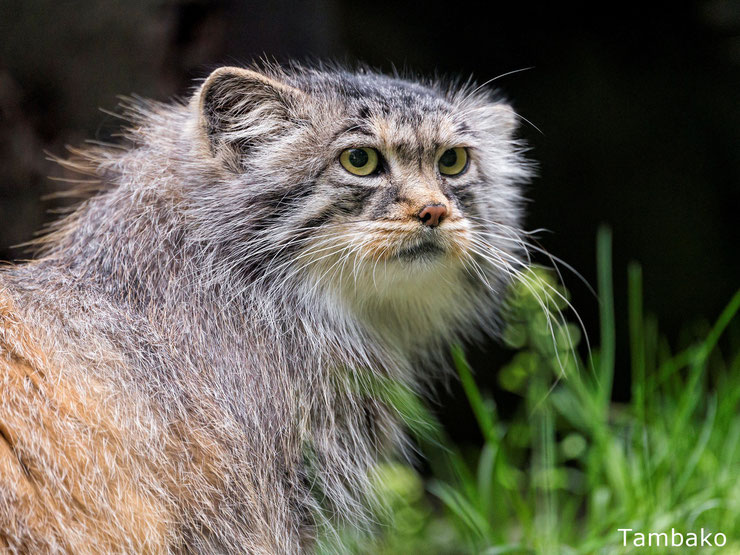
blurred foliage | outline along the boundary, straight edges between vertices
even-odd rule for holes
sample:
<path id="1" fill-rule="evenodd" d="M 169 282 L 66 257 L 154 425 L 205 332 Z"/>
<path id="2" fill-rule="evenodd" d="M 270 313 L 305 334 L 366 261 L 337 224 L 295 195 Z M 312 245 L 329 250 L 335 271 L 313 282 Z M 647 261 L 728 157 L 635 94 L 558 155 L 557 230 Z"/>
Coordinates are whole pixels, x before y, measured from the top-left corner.
<path id="1" fill-rule="evenodd" d="M 350 528 L 340 530 L 339 537 L 321 542 L 320 553 L 580 553 L 626 553 L 618 527 L 646 532 L 698 532 L 701 527 L 727 535 L 727 545 L 715 552 L 740 553 L 740 533 L 740 351 L 722 353 L 716 344 L 740 308 L 740 290 L 714 324 L 706 329 L 703 339 L 674 354 L 659 336 L 654 318 L 643 316 L 641 270 L 635 263 L 629 267 L 629 307 L 632 389 L 631 400 L 626 405 L 611 402 L 611 386 L 615 369 L 610 232 L 602 230 L 597 241 L 601 326 L 600 348 L 588 348 L 585 362 L 578 354 L 579 329 L 562 316 L 569 296 L 550 272 L 534 268 L 512 289 L 503 341 L 517 352 L 499 374 L 501 386 L 521 397 L 519 410 L 512 419 L 502 420 L 492 400 L 480 392 L 460 348 L 452 349 L 456 368 L 483 438 L 482 446 L 467 452 L 451 442 L 423 400 L 404 386 L 387 381 L 377 390 L 400 413 L 432 467 L 431 476 L 426 480 L 410 466 L 399 462 L 380 465 L 374 472 L 382 507 L 378 512 L 377 533 L 370 537 Z M 712 553 L 716 548 L 698 548 L 691 551 Z M 652 548 L 651 553 L 671 551 Z"/>

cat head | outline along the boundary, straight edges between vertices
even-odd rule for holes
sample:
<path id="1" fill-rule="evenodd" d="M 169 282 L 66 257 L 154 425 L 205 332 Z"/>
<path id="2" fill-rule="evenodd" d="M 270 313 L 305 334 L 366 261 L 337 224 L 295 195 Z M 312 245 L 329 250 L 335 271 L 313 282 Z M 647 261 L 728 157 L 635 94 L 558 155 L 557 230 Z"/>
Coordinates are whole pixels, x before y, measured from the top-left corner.
<path id="1" fill-rule="evenodd" d="M 197 135 L 202 147 L 198 155 L 208 159 L 209 176 L 194 193 L 193 202 L 202 235 L 221 250 L 223 262 L 253 286 L 262 286 L 266 294 L 281 286 L 301 286 L 330 294 L 367 315 L 382 312 L 403 327 L 406 316 L 425 322 L 450 319 L 447 315 L 470 313 L 483 298 L 495 301 L 507 277 L 517 272 L 523 253 L 520 238 L 521 203 L 520 186 L 530 175 L 514 133 L 517 119 L 511 108 L 484 89 L 418 82 L 366 71 L 352 72 L 340 69 L 274 68 L 255 70 L 226 67 L 213 71 L 200 88 L 190 107 L 198 113 Z"/>

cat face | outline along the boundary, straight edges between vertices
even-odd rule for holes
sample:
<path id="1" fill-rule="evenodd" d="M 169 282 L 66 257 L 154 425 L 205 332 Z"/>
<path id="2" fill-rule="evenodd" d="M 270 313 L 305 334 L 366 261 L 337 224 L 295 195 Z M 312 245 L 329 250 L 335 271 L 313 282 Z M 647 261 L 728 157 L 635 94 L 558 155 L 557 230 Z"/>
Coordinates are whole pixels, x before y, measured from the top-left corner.
<path id="1" fill-rule="evenodd" d="M 515 119 L 511 109 L 478 90 L 450 90 L 375 74 L 297 69 L 261 73 L 235 68 L 221 68 L 211 75 L 200 90 L 199 103 L 203 130 L 214 165 L 222 170 L 218 192 L 209 191 L 207 212 L 229 230 L 232 263 L 241 259 L 252 277 L 268 275 L 277 282 L 291 275 L 311 275 L 316 285 L 337 287 L 365 302 L 393 298 L 406 305 L 423 296 L 454 296 L 478 282 L 498 283 L 519 259 L 520 184 L 529 175 L 512 135 Z"/>

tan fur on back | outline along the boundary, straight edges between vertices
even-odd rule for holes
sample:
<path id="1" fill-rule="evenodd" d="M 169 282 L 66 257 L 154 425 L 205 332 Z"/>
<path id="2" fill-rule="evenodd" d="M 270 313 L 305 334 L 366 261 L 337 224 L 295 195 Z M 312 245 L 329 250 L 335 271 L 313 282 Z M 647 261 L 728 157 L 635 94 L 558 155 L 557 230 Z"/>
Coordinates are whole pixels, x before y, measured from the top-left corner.
<path id="1" fill-rule="evenodd" d="M 91 380 L 80 380 L 81 370 L 68 363 L 54 360 L 49 348 L 33 338 L 33 332 L 24 326 L 6 293 L 0 296 L 0 514 L 15 516 L 2 539 L 6 546 L 28 552 L 63 550 L 76 553 L 128 551 L 133 552 L 165 552 L 169 543 L 167 522 L 173 519 L 172 509 L 164 499 L 153 496 L 135 477 L 140 472 L 157 472 L 128 452 L 127 445 L 139 441 L 126 427 L 127 420 L 117 413 L 121 406 L 109 401 L 116 393 Z"/>

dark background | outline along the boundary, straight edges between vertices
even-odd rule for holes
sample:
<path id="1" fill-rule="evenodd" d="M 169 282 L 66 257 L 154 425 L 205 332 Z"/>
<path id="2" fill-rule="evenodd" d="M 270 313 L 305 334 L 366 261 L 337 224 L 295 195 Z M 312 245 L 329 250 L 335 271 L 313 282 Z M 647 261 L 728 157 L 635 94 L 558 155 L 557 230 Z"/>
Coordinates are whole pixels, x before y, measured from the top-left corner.
<path id="1" fill-rule="evenodd" d="M 349 2 L 318 0 L 311 2 L 216 2 L 133 0 L 121 2 L 0 1 L 0 260 L 22 259 L 25 251 L 10 247 L 30 239 L 62 201 L 40 201 L 40 197 L 60 188 L 46 176 L 64 176 L 61 169 L 45 159 L 44 151 L 63 156 L 65 144 L 79 145 L 86 139 L 111 140 L 122 122 L 97 108 L 115 109 L 118 94 L 136 93 L 161 100 L 184 95 L 214 67 L 224 64 L 245 64 L 263 55 L 275 58 L 361 60 L 381 69 L 406 68 L 426 74 L 472 75 L 481 82 L 510 71 L 532 67 L 495 82 L 519 112 L 543 132 L 525 124 L 521 129 L 541 170 L 527 194 L 532 201 L 526 227 L 552 230 L 539 236 L 541 244 L 595 283 L 595 235 L 598 223 L 608 223 L 614 231 L 614 273 L 618 313 L 617 400 L 627 395 L 629 379 L 625 309 L 626 263 L 633 258 L 644 265 L 646 309 L 658 315 L 662 329 L 675 340 L 687 321 L 715 318 L 740 283 L 740 0 L 712 0 L 690 3 L 589 3 L 590 7 L 515 1 L 477 5 L 469 2 Z M 459 439 L 476 439 L 475 425 L 457 386 L 440 398 L 451 433 Z M 495 388 L 495 371 L 507 353 L 493 342 L 471 352 L 480 381 L 506 406 L 511 400 Z M 597 301 L 575 277 L 566 273 L 566 283 L 594 341 L 598 339 Z"/>

